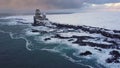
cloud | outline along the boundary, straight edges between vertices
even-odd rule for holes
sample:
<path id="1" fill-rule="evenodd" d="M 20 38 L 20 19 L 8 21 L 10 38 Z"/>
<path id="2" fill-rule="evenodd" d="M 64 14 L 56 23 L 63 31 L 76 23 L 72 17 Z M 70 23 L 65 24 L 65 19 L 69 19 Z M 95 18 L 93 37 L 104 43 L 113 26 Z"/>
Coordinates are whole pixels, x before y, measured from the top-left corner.
<path id="1" fill-rule="evenodd" d="M 57 8 L 65 8 L 63 9 L 68 8 L 66 9 L 71 8 L 80 8 L 83 3 L 88 1 L 86 0 L 51 0 L 47 1 L 49 5 L 52 4 L 50 5 L 57 6 Z"/>
<path id="2" fill-rule="evenodd" d="M 120 11 L 120 2 L 118 3 L 112 3 L 98 4 L 93 4 L 85 3 L 84 7 L 83 11 L 84 9 L 84 13 L 86 11 L 91 12 L 89 11 L 94 12 L 98 11 L 96 12 L 101 11 Z"/>
<path id="3" fill-rule="evenodd" d="M 5 9 L 32 9 L 36 8 L 47 9 L 60 9 L 58 8 L 62 9 L 61 8 L 67 9 L 65 8 L 79 8 L 84 1 L 87 1 L 85 0 L 0 0 L 0 8 Z"/>
<path id="4" fill-rule="evenodd" d="M 83 3 L 91 3 L 98 4 L 113 3 L 120 2 L 120 0 L 0 0 L 0 12 L 5 12 L 3 11 L 10 12 L 11 11 L 12 12 L 16 10 L 18 11 L 21 10 L 19 11 L 23 10 L 21 11 L 28 10 L 36 10 L 34 9 L 38 8 L 42 10 L 46 10 L 61 9 L 72 9 L 81 8 L 83 5 Z"/>
<path id="5" fill-rule="evenodd" d="M 115 3 L 120 2 L 120 0 L 88 0 L 89 3 L 101 4 L 110 3 Z"/>
<path id="6" fill-rule="evenodd" d="M 31 8 L 32 9 L 36 7 L 37 9 L 39 7 L 43 9 L 44 8 L 45 9 L 50 8 L 46 5 L 45 0 L 0 0 L 0 8 L 5 9 L 30 9 Z M 49 6 L 50 6 L 50 5 L 49 4 Z"/>

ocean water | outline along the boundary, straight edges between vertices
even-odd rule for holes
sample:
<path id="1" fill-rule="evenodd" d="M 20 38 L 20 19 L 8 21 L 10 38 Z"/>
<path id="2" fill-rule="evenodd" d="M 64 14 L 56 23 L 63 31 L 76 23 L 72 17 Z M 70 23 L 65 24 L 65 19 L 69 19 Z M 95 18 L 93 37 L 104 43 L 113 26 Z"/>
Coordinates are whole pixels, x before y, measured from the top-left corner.
<path id="1" fill-rule="evenodd" d="M 77 64 L 72 62 L 67 59 L 69 58 L 64 58 L 60 53 L 54 52 L 47 50 L 43 50 L 48 48 L 52 49 L 58 46 L 59 48 L 59 45 L 64 46 L 65 46 L 65 44 L 61 45 L 63 44 L 46 44 L 42 42 L 39 42 L 35 40 L 32 40 L 36 37 L 32 36 L 27 36 L 26 37 L 25 32 L 27 28 L 29 31 L 29 26 L 27 25 L 14 25 L 10 24 L 11 20 L 7 19 L 0 19 L 0 24 L 1 22 L 0 27 L 0 68 L 88 68 L 90 67 L 82 64 Z M 73 51 L 71 50 L 70 50 L 71 52 Z"/>
<path id="2" fill-rule="evenodd" d="M 32 33 L 31 30 L 32 28 L 44 30 L 50 30 L 45 27 L 35 27 L 31 26 L 31 23 L 33 23 L 32 16 L 32 15 L 28 16 L 12 16 L 4 17 L 0 18 L 0 68 L 110 68 L 108 67 L 114 65 L 112 64 L 105 64 L 104 59 L 110 55 L 106 55 L 112 50 L 103 50 L 103 52 L 99 52 L 95 50 L 94 49 L 94 48 L 88 46 L 82 47 L 79 46 L 71 43 L 63 39 L 62 40 L 58 39 L 53 39 L 50 41 L 43 41 L 43 39 L 52 35 L 53 34 L 48 34 L 42 35 L 38 33 Z M 93 52 L 94 54 L 91 56 L 84 56 L 86 57 L 79 56 L 80 52 L 85 51 L 85 50 L 89 50 Z M 119 64 L 114 66 L 116 66 L 116 68 L 119 68 Z M 26 19 L 29 18 L 30 16 L 30 19 Z M 113 68 L 112 66 L 111 68 Z M 105 55 L 107 56 L 104 56 Z"/>
<path id="3" fill-rule="evenodd" d="M 11 36 L 10 38 L 9 34 L 4 33 L 0 32 L 0 68 L 89 68 L 84 66 L 83 66 L 70 62 L 59 55 L 54 53 L 51 53 L 46 51 L 42 51 L 35 49 L 37 50 L 30 51 L 26 49 L 26 41 L 22 39 L 11 39 Z"/>
<path id="4" fill-rule="evenodd" d="M 53 53 L 46 51 L 39 50 L 39 48 L 41 48 L 42 45 L 45 45 L 43 44 L 35 44 L 41 46 L 38 48 L 36 47 L 32 47 L 31 46 L 32 50 L 28 50 L 26 47 L 26 40 L 21 38 L 14 39 L 10 37 L 9 33 L 7 33 L 7 29 L 9 31 L 13 31 L 14 33 L 14 28 L 11 28 L 11 25 L 10 27 L 5 25 L 5 26 L 0 26 L 0 29 L 4 29 L 5 28 L 6 31 L 4 32 L 1 31 L 0 34 L 0 68 L 88 68 L 87 66 L 81 65 L 76 64 L 69 61 L 63 57 L 56 53 Z M 5 27 L 3 28 L 1 27 Z M 16 28 L 15 30 L 17 30 Z M 18 29 L 19 31 L 19 28 Z"/>

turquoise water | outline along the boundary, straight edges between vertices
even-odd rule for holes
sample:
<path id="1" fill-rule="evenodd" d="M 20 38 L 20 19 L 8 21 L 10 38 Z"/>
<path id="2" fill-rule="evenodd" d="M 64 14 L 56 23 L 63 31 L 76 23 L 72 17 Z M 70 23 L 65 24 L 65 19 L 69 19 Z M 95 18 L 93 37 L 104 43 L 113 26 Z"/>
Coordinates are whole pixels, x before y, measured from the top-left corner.
<path id="1" fill-rule="evenodd" d="M 39 35 L 31 35 L 33 36 L 26 35 L 26 33 L 29 29 L 30 31 L 30 25 L 23 25 L 25 24 L 19 25 L 13 25 L 7 24 L 12 20 L 6 19 L 1 19 L 0 22 L 1 23 L 0 26 L 0 68 L 91 68 L 89 67 L 98 68 L 104 68 L 104 67 L 96 63 L 95 59 L 87 59 L 79 58 L 73 55 L 73 54 L 78 51 L 68 46 L 66 45 L 68 44 L 56 43 L 46 43 L 40 40 L 40 38 L 43 36 Z"/>

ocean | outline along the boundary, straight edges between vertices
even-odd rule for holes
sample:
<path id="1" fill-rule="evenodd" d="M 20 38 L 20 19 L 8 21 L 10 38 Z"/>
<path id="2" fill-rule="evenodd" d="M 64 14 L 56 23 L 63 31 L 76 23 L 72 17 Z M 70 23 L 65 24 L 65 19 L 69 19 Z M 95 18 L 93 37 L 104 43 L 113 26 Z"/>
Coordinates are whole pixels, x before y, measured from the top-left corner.
<path id="1" fill-rule="evenodd" d="M 30 51 L 26 49 L 26 41 L 23 39 L 10 39 L 12 38 L 8 35 L 10 34 L 0 32 L 0 68 L 89 68 L 87 67 L 76 64 L 73 63 L 65 59 L 59 55 L 54 53 L 51 53 L 46 51 L 42 51 L 35 49 L 37 50 Z"/>
<path id="2" fill-rule="evenodd" d="M 105 48 L 105 49 L 100 46 L 97 45 L 101 44 L 106 46 L 108 47 L 115 43 L 107 42 L 110 40 L 113 41 L 115 40 L 116 42 L 117 44 L 120 40 L 118 39 L 116 40 L 116 39 L 109 37 L 107 37 L 106 36 L 99 33 L 92 33 L 79 29 L 78 29 L 74 26 L 70 27 L 70 28 L 67 26 L 63 28 L 58 28 L 52 25 L 48 27 L 49 26 L 32 26 L 31 23 L 33 23 L 33 15 L 23 15 L 19 16 L 8 16 L 2 17 L 1 15 L 0 22 L 0 68 L 115 68 L 119 68 L 119 63 L 116 64 L 112 63 L 106 63 L 105 60 L 112 56 L 108 53 L 116 49 L 109 49 Z M 86 51 L 88 51 L 92 52 L 92 55 L 82 56 L 79 55 L 82 53 Z M 82 44 L 85 42 L 90 43 L 95 43 L 96 45 L 95 47 L 90 44 Z M 50 15 L 47 17 L 52 18 L 54 17 L 56 20 L 56 15 Z M 83 25 L 82 28 L 90 28 L 94 29 L 93 27 L 88 27 Z M 32 30 L 39 30 L 42 32 L 32 32 Z M 106 32 L 111 31 L 106 29 L 101 30 L 103 31 L 107 30 Z M 84 42 L 79 42 L 79 40 L 81 40 Z M 108 39 L 108 40 L 106 40 L 105 41 L 106 37 Z M 94 28 L 97 29 L 99 30 L 99 28 Z M 120 32 L 116 33 L 119 34 L 119 33 Z M 69 18 L 69 13 L 68 16 Z"/>
<path id="3" fill-rule="evenodd" d="M 0 22 L 1 24 L 2 22 L 2 26 L 0 23 L 0 68 L 90 68 L 87 66 L 76 64 L 68 60 L 62 56 L 58 53 L 49 52 L 49 51 L 40 50 L 41 48 L 48 47 L 50 46 L 51 47 L 49 44 L 39 43 L 33 42 L 37 45 L 29 47 L 30 48 L 31 48 L 29 51 L 28 47 L 25 45 L 27 45 L 27 41 L 23 38 L 22 38 L 23 36 L 20 37 L 20 36 L 23 32 L 21 31 L 24 30 L 26 27 L 27 29 L 27 26 L 21 25 L 9 25 L 4 23 L 8 22 L 7 23 L 11 20 L 8 19 L 8 20 L 1 19 Z M 28 39 L 33 40 L 32 37 L 27 37 Z M 13 37 L 11 37 L 12 34 L 16 35 Z M 53 45 L 52 43 L 52 46 L 57 46 L 57 44 Z"/>

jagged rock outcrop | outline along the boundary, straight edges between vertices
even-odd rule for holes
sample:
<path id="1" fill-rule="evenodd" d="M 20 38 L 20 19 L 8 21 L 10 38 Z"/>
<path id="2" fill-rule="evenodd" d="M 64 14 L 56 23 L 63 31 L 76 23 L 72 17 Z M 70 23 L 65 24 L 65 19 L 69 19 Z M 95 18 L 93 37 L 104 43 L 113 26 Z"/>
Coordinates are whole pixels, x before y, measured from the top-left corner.
<path id="1" fill-rule="evenodd" d="M 43 13 L 38 9 L 37 8 L 35 14 L 34 19 L 34 23 L 31 25 L 36 26 L 45 25 L 45 22 L 49 20 L 47 19 L 45 13 Z"/>

